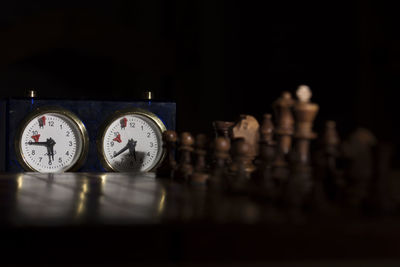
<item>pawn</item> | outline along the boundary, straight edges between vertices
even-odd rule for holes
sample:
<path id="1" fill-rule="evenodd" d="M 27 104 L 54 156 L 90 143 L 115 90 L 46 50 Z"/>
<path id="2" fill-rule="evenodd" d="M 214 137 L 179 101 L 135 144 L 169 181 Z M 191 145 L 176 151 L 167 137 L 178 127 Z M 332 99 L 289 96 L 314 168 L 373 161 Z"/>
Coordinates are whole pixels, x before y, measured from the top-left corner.
<path id="1" fill-rule="evenodd" d="M 272 177 L 272 165 L 275 158 L 275 154 L 276 144 L 273 138 L 274 126 L 271 119 L 272 118 L 271 114 L 265 114 L 263 122 L 260 131 L 259 157 L 256 162 L 257 170 L 253 173 L 252 178 L 256 184 L 256 185 L 261 186 L 264 195 L 272 196 L 274 189 Z"/>
<path id="2" fill-rule="evenodd" d="M 162 164 L 157 170 L 157 177 L 165 177 L 172 178 L 176 169 L 177 165 L 177 163 L 175 159 L 175 151 L 177 139 L 177 135 L 175 131 L 170 130 L 166 130 L 168 131 L 163 132 L 163 147 L 165 152 L 166 150 L 166 156 Z"/>
<path id="3" fill-rule="evenodd" d="M 207 173 L 206 159 L 207 149 L 206 151 L 207 141 L 207 136 L 204 134 L 198 134 L 196 137 L 194 155 L 195 153 L 195 160 L 194 171 L 192 175 L 191 176 L 191 183 L 194 184 L 205 184 L 209 176 Z"/>
<path id="4" fill-rule="evenodd" d="M 183 181 L 187 181 L 189 177 L 193 172 L 193 168 L 192 164 L 191 155 L 194 149 L 193 150 L 194 139 L 190 133 L 188 132 L 184 132 L 180 135 L 179 142 L 179 148 L 178 148 L 180 155 L 180 157 L 176 172 L 175 173 L 175 179 Z"/>
<path id="5" fill-rule="evenodd" d="M 251 160 L 252 158 L 252 150 L 250 145 L 242 138 L 238 138 L 234 140 L 232 150 L 232 162 L 229 168 L 230 176 L 229 186 L 231 190 L 235 192 L 244 190 L 246 185 L 250 178 L 251 173 L 256 169 Z"/>
<path id="6" fill-rule="evenodd" d="M 230 140 L 224 137 L 219 137 L 215 139 L 213 147 L 214 147 L 214 151 L 212 156 L 213 158 L 213 163 L 210 177 L 208 183 L 209 187 L 213 189 L 220 189 L 226 187 L 226 182 L 225 177 L 227 170 L 227 166 L 230 161 L 230 157 L 229 152 L 231 146 L 230 144 Z"/>

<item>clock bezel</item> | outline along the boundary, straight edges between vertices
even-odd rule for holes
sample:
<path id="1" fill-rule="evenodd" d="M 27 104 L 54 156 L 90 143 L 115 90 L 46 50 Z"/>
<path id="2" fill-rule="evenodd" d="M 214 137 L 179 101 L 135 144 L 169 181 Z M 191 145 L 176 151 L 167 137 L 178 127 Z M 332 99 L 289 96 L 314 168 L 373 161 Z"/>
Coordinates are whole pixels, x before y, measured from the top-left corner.
<path id="1" fill-rule="evenodd" d="M 123 109 L 115 112 L 104 121 L 100 127 L 96 141 L 98 156 L 102 166 L 108 171 L 115 172 L 120 172 L 111 165 L 107 159 L 103 147 L 103 145 L 106 131 L 111 124 L 113 122 L 119 118 L 124 116 L 131 115 L 140 115 L 146 117 L 155 124 L 157 128 L 160 132 L 160 143 L 161 155 L 158 161 L 150 170 L 144 172 L 151 172 L 156 170 L 158 166 L 162 163 L 165 157 L 165 151 L 162 144 L 163 140 L 162 139 L 163 131 L 164 133 L 167 129 L 165 125 L 157 115 L 147 110 L 135 107 Z"/>
<path id="2" fill-rule="evenodd" d="M 55 114 L 59 114 L 66 117 L 72 121 L 77 127 L 80 136 L 79 137 L 82 141 L 82 149 L 78 158 L 75 163 L 66 169 L 59 172 L 70 172 L 79 170 L 83 165 L 87 158 L 89 150 L 89 136 L 85 126 L 83 122 L 79 118 L 76 114 L 64 108 L 57 106 L 43 106 L 37 108 L 33 111 L 28 114 L 20 123 L 15 135 L 14 144 L 14 148 L 18 162 L 19 162 L 25 171 L 40 172 L 33 167 L 26 161 L 25 157 L 22 152 L 21 142 L 23 133 L 28 124 L 36 117 L 47 114 L 51 113 Z"/>

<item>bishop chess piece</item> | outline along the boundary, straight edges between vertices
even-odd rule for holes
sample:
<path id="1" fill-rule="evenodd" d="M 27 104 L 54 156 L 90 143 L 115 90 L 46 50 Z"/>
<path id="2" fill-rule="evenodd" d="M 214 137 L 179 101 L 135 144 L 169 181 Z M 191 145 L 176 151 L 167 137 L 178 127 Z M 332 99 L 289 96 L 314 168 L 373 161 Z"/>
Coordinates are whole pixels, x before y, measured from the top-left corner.
<path id="1" fill-rule="evenodd" d="M 175 173 L 175 179 L 181 181 L 188 181 L 189 177 L 193 174 L 192 156 L 194 140 L 193 136 L 188 132 L 184 132 L 180 134 L 179 142 L 179 146 L 178 150 L 179 150 L 180 157 L 176 172 Z"/>
<path id="2" fill-rule="evenodd" d="M 157 170 L 157 177 L 173 178 L 174 174 L 175 171 L 177 167 L 177 163 L 175 159 L 175 152 L 177 139 L 177 135 L 175 131 L 170 130 L 166 130 L 168 131 L 163 132 L 163 147 L 166 152 L 166 156 L 162 164 Z"/>
<path id="3" fill-rule="evenodd" d="M 192 184 L 200 184 L 205 185 L 206 182 L 209 176 L 207 172 L 206 158 L 207 150 L 207 146 L 208 142 L 207 137 L 205 134 L 199 134 L 196 136 L 195 145 L 195 151 L 194 149 L 195 160 L 194 171 L 190 179 Z"/>

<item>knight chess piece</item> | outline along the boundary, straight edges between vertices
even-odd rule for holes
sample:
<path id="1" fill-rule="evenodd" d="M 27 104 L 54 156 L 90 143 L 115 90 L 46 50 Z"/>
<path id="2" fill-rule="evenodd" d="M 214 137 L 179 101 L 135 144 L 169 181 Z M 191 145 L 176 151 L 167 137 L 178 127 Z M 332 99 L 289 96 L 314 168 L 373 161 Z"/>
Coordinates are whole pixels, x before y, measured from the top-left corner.
<path id="1" fill-rule="evenodd" d="M 254 160 L 258 154 L 259 131 L 259 124 L 256 118 L 252 116 L 241 114 L 237 122 L 232 129 L 232 138 L 235 139 L 239 138 L 243 138 L 244 140 L 249 146 L 250 151 L 248 153 L 252 160 Z"/>
<path id="2" fill-rule="evenodd" d="M 163 133 L 163 147 L 166 152 L 166 157 L 165 157 L 163 162 L 159 168 L 157 170 L 157 177 L 164 177 L 173 178 L 174 174 L 175 171 L 177 167 L 177 163 L 175 159 L 175 152 L 177 139 L 177 135 L 175 131 L 169 130 L 168 130 Z"/>
<path id="3" fill-rule="evenodd" d="M 179 148 L 178 148 L 180 156 L 179 162 L 175 173 L 175 179 L 181 181 L 188 181 L 190 175 L 193 173 L 192 156 L 194 140 L 193 136 L 188 132 L 184 132 L 180 134 L 179 143 Z"/>

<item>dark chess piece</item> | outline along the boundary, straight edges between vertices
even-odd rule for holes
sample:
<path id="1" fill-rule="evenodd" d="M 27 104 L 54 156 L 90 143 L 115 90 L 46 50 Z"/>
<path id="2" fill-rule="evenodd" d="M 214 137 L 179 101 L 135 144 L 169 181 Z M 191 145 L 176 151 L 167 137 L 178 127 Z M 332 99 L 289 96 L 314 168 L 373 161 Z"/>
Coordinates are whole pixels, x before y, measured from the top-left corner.
<path id="1" fill-rule="evenodd" d="M 252 162 L 252 153 L 251 146 L 242 138 L 238 138 L 233 141 L 231 155 L 232 153 L 232 162 L 229 168 L 229 185 L 230 191 L 237 192 L 244 191 L 250 179 L 250 174 L 256 169 Z"/>
<path id="2" fill-rule="evenodd" d="M 294 119 L 292 113 L 292 109 L 294 102 L 289 92 L 286 91 L 282 93 L 282 96 L 273 103 L 273 108 L 275 112 L 276 120 L 276 124 L 275 133 L 277 137 L 278 141 L 278 152 L 276 162 L 275 164 L 286 165 L 285 156 L 290 152 L 292 141 L 292 136 L 294 132 Z"/>
<path id="3" fill-rule="evenodd" d="M 192 159 L 191 160 L 193 149 L 194 139 L 190 133 L 188 132 L 184 132 L 180 134 L 179 142 L 179 146 L 178 150 L 179 150 L 180 157 L 176 172 L 175 173 L 175 179 L 181 181 L 188 181 L 188 180 L 190 176 L 193 172 Z"/>
<path id="4" fill-rule="evenodd" d="M 373 173 L 373 149 L 376 143 L 376 138 L 368 129 L 360 128 L 355 131 L 343 142 L 341 147 L 342 157 L 347 161 L 348 165 L 345 171 L 345 184 L 346 182 L 345 191 L 346 205 L 355 208 L 361 208 L 368 195 L 370 185 Z"/>
<path id="5" fill-rule="evenodd" d="M 207 136 L 204 134 L 198 134 L 196 137 L 195 144 L 195 148 L 194 152 L 195 156 L 195 160 L 194 171 L 190 178 L 192 184 L 204 184 L 206 183 L 208 178 L 209 178 L 209 174 L 207 172 L 206 160 L 207 148 L 207 142 L 208 144 Z"/>
<path id="6" fill-rule="evenodd" d="M 311 140 L 316 138 L 316 134 L 312 130 L 313 122 L 318 112 L 319 108 L 318 104 L 310 103 L 310 99 L 312 94 L 308 86 L 303 85 L 298 88 L 296 93 L 299 100 L 294 106 L 294 112 L 296 119 L 296 129 L 294 135 L 296 141 L 295 145 L 294 162 L 292 162 L 290 179 L 288 183 L 286 199 L 290 210 L 296 214 L 300 212 L 309 197 L 312 190 L 313 182 L 312 178 L 313 174 L 310 162 L 310 153 L 309 148 Z"/>
<path id="7" fill-rule="evenodd" d="M 224 137 L 228 139 L 232 138 L 231 137 L 231 130 L 234 125 L 234 123 L 233 122 L 223 121 L 215 121 L 213 122 L 213 126 L 215 133 L 216 138 L 219 137 Z"/>
<path id="8" fill-rule="evenodd" d="M 276 100 L 273 104 L 273 108 L 275 113 L 276 120 L 276 124 L 275 133 L 277 140 L 276 156 L 273 165 L 272 172 L 273 178 L 275 182 L 277 187 L 278 195 L 282 197 L 284 189 L 286 185 L 290 173 L 288 163 L 286 159 L 291 149 L 292 143 L 292 136 L 294 132 L 294 120 L 292 112 L 292 108 L 294 104 L 294 101 L 288 91 L 283 92 L 281 97 Z"/>
<path id="9" fill-rule="evenodd" d="M 243 138 L 249 146 L 250 150 L 248 154 L 251 156 L 251 161 L 255 160 L 255 159 L 258 154 L 259 131 L 259 124 L 256 118 L 250 115 L 241 114 L 238 120 L 232 128 L 232 139 Z"/>
<path id="10" fill-rule="evenodd" d="M 256 162 L 256 171 L 252 175 L 252 179 L 257 187 L 262 190 L 264 195 L 268 197 L 272 198 L 275 193 L 275 189 L 274 182 L 272 176 L 272 168 L 275 157 L 276 147 L 276 143 L 273 139 L 274 133 L 274 126 L 271 119 L 272 118 L 271 114 L 264 114 L 263 122 L 260 128 L 259 156 Z"/>
<path id="11" fill-rule="evenodd" d="M 299 163 L 306 165 L 310 163 L 310 153 L 309 148 L 311 140 L 316 138 L 316 133 L 314 133 L 312 129 L 314 120 L 317 114 L 319 109 L 319 105 L 310 102 L 311 97 L 312 93 L 308 86 L 302 85 L 298 88 L 296 93 L 299 101 L 294 105 L 294 112 L 296 119 L 296 128 L 294 136 L 296 140 L 296 153 L 298 157 Z"/>
<path id="12" fill-rule="evenodd" d="M 218 190 L 226 188 L 226 179 L 225 181 L 227 170 L 228 165 L 230 162 L 230 157 L 229 153 L 231 145 L 229 139 L 223 137 L 219 137 L 214 140 L 213 164 L 210 177 L 208 183 L 210 189 L 214 190 Z"/>
<path id="13" fill-rule="evenodd" d="M 166 150 L 166 155 L 163 162 L 159 168 L 157 170 L 157 177 L 163 177 L 172 178 L 174 177 L 174 173 L 177 167 L 177 163 L 175 159 L 175 152 L 177 139 L 177 135 L 175 131 L 170 130 L 166 130 L 168 131 L 163 132 L 163 148 L 165 152 Z"/>

